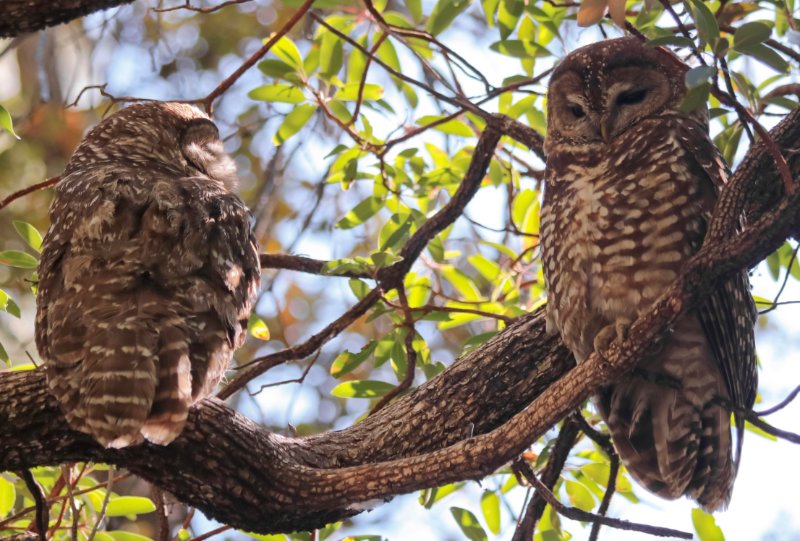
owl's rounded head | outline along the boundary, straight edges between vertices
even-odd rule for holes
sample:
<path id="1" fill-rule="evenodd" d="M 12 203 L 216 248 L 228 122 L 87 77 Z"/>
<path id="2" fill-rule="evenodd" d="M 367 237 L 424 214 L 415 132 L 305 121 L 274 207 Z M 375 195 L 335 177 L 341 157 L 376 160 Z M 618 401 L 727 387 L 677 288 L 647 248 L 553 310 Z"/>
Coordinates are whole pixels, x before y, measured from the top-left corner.
<path id="1" fill-rule="evenodd" d="M 657 47 L 648 47 L 635 37 L 625 37 L 600 42 L 580 48 L 567 55 L 554 71 L 550 80 L 548 94 L 548 143 L 563 141 L 570 143 L 608 143 L 642 119 L 656 117 L 667 111 L 675 112 L 686 93 L 684 77 L 688 67 L 672 53 Z"/>
<path id="2" fill-rule="evenodd" d="M 181 177 L 190 176 L 206 176 L 233 188 L 236 184 L 235 164 L 225 151 L 216 126 L 204 112 L 189 104 L 151 101 L 138 103 L 127 107 L 107 117 L 86 135 L 67 165 L 65 176 L 73 170 L 83 170 L 88 167 L 127 163 L 135 167 L 143 166 L 161 169 Z"/>

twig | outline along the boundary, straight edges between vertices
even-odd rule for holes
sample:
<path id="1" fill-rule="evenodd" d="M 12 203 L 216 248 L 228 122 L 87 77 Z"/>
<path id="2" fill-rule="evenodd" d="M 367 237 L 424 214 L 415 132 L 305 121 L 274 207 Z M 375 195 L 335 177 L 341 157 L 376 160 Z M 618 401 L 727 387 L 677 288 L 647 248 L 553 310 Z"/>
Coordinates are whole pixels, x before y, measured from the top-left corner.
<path id="1" fill-rule="evenodd" d="M 35 524 L 39 541 L 46 541 L 46 537 L 49 521 L 49 508 L 41 488 L 34 478 L 30 470 L 24 469 L 17 473 L 17 474 L 24 482 L 34 500 L 36 511 Z"/>
<path id="2" fill-rule="evenodd" d="M 17 191 L 4 198 L 0 203 L 0 211 L 14 201 L 24 196 L 34 192 L 48 188 L 56 184 L 61 180 L 61 176 L 56 176 L 41 182 Z"/>
<path id="3" fill-rule="evenodd" d="M 527 464 L 522 462 L 521 472 L 528 481 L 536 488 L 537 494 L 541 494 L 544 499 L 560 514 L 570 519 L 585 522 L 599 523 L 622 530 L 636 531 L 659 537 L 676 537 L 682 539 L 692 539 L 693 537 L 691 533 L 681 531 L 668 528 L 631 522 L 599 515 L 568 506 L 560 502 L 545 484 L 539 480 Z"/>
<path id="4" fill-rule="evenodd" d="M 292 270 L 312 274 L 353 278 L 374 279 L 369 273 L 349 271 L 345 272 L 327 273 L 323 271 L 324 266 L 330 261 L 321 260 L 300 256 L 286 254 L 268 253 L 260 254 L 260 262 L 261 268 Z"/>
<path id="5" fill-rule="evenodd" d="M 554 487 L 560 476 L 570 452 L 575 444 L 579 431 L 577 423 L 571 419 L 567 419 L 563 424 L 555 444 L 552 448 L 546 465 L 542 474 L 542 481 L 550 490 Z M 515 530 L 512 541 L 528 541 L 533 537 L 537 523 L 541 518 L 547 503 L 537 489 L 534 495 L 528 503 L 523 517 L 519 522 Z M 521 459 L 514 463 L 512 468 L 524 476 L 520 468 L 527 468 L 530 472 L 530 466 Z"/>
<path id="6" fill-rule="evenodd" d="M 159 487 L 153 486 L 152 488 L 153 500 L 155 501 L 159 527 L 157 537 L 157 541 L 169 541 L 170 537 L 170 529 L 168 513 L 165 505 L 164 492 Z"/>
<path id="7" fill-rule="evenodd" d="M 211 114 L 213 107 L 213 101 L 224 93 L 248 70 L 265 55 L 266 55 L 275 43 L 293 28 L 296 23 L 307 13 L 313 4 L 315 0 L 306 0 L 284 24 L 278 31 L 274 33 L 264 45 L 244 62 L 229 76 L 224 80 L 204 98 L 196 101 L 202 104 L 208 113 Z"/>
<path id="8" fill-rule="evenodd" d="M 757 414 L 751 410 L 742 413 L 745 419 L 752 424 L 767 433 L 795 444 L 800 444 L 800 434 L 795 433 L 776 428 L 757 416 Z"/>
<path id="9" fill-rule="evenodd" d="M 106 493 L 100 510 L 98 513 L 97 518 L 87 539 L 87 541 L 92 541 L 96 534 L 102 521 L 104 520 L 113 487 L 113 480 L 114 467 L 109 465 L 108 478 L 106 485 Z"/>
<path id="10" fill-rule="evenodd" d="M 185 10 L 205 14 L 213 13 L 231 5 L 236 5 L 246 3 L 253 0 L 227 0 L 215 6 L 205 7 L 192 6 L 190 0 L 186 0 L 184 4 L 167 8 L 151 8 L 152 12 L 161 13 L 170 12 L 180 10 Z"/>
<path id="11" fill-rule="evenodd" d="M 765 410 L 757 411 L 752 412 L 759 417 L 766 416 L 776 412 L 784 408 L 795 399 L 800 392 L 800 386 L 798 386 L 786 397 L 781 402 L 774 406 Z"/>
<path id="12" fill-rule="evenodd" d="M 233 528 L 227 525 L 223 525 L 206 533 L 191 539 L 188 541 L 203 541 L 226 531 L 227 531 Z"/>
<path id="13" fill-rule="evenodd" d="M 619 471 L 620 463 L 620 458 L 616 452 L 612 452 L 610 456 L 609 477 L 605 492 L 597 513 L 602 516 L 606 516 L 612 498 L 616 490 L 616 479 Z M 592 527 L 590 534 L 589 541 L 597 541 L 601 524 L 600 522 L 595 522 Z"/>
<path id="14" fill-rule="evenodd" d="M 400 309 L 403 314 L 406 330 L 406 334 L 404 342 L 407 360 L 406 365 L 406 371 L 401 382 L 382 397 L 370 412 L 369 415 L 373 415 L 387 405 L 394 398 L 409 388 L 413 382 L 416 370 L 417 357 L 417 353 L 413 346 L 413 341 L 416 330 L 415 327 L 415 322 L 410 309 L 403 284 L 399 284 L 396 289 L 400 303 Z"/>
<path id="15" fill-rule="evenodd" d="M 244 371 L 218 393 L 218 398 L 225 399 L 244 387 L 250 381 L 276 365 L 292 360 L 302 359 L 314 353 L 324 344 L 348 327 L 371 308 L 380 298 L 383 291 L 388 291 L 398 286 L 429 242 L 437 235 L 452 224 L 461 214 L 480 186 L 502 133 L 490 123 L 479 139 L 474 150 L 471 162 L 463 180 L 448 203 L 418 228 L 399 252 L 400 260 L 390 266 L 379 269 L 376 278 L 379 285 L 373 289 L 356 304 L 335 320 L 303 343 L 254 360 L 247 364 Z"/>

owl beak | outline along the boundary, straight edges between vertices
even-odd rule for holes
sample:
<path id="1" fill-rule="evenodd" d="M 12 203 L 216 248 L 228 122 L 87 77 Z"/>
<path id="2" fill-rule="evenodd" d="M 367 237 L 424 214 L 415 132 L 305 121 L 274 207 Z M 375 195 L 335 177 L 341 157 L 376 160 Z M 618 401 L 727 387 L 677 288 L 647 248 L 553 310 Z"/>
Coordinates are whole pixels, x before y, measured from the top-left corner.
<path id="1" fill-rule="evenodd" d="M 609 143 L 611 134 L 611 126 L 609 120 L 603 119 L 600 124 L 600 134 L 603 141 L 607 144 Z"/>

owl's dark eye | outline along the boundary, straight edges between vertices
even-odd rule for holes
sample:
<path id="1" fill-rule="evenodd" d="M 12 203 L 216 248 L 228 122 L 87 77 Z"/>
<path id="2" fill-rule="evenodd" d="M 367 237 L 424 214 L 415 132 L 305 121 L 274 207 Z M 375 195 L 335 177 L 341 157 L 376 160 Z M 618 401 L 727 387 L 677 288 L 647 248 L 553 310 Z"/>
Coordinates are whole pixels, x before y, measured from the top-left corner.
<path id="1" fill-rule="evenodd" d="M 567 108 L 576 119 L 583 118 L 586 114 L 582 107 L 579 104 L 572 103 L 567 106 Z"/>
<path id="2" fill-rule="evenodd" d="M 636 104 L 642 102 L 646 96 L 647 92 L 647 88 L 640 88 L 622 92 L 618 95 L 616 99 L 616 105 L 620 106 Z"/>

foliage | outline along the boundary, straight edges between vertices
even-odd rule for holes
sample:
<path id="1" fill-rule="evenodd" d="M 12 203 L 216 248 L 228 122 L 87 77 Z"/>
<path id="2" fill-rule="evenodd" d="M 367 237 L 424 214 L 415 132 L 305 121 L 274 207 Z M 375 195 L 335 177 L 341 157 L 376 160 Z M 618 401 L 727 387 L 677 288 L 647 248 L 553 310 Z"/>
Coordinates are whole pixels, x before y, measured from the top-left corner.
<path id="1" fill-rule="evenodd" d="M 91 82 L 108 83 L 97 100 L 90 92 L 79 100 L 75 88 L 39 88 L 35 72 L 45 66 L 26 65 L 24 44 L 17 50 L 22 91 L 0 106 L 1 188 L 10 192 L 59 173 L 81 134 L 116 96 L 202 100 L 260 45 L 274 41 L 268 53 L 216 102 L 216 117 L 240 166 L 243 194 L 253 210 L 257 235 L 265 252 L 304 252 L 324 261 L 319 275 L 310 277 L 284 270 L 267 273 L 264 292 L 248 327 L 253 337 L 238 357 L 243 362 L 300 343 L 351 305 L 369 295 L 380 272 L 403 260 L 403 247 L 453 195 L 467 172 L 475 145 L 491 111 L 506 114 L 544 135 L 548 70 L 563 53 L 581 43 L 619 34 L 623 22 L 644 35 L 652 46 L 668 46 L 692 64 L 685 81 L 690 90 L 682 107 L 710 106 L 715 142 L 731 165 L 741 158 L 754 128 L 749 116 L 767 124 L 799 105 L 790 78 L 800 59 L 794 1 L 672 2 L 469 0 L 345 3 L 318 0 L 295 26 L 286 26 L 302 3 L 227 2 L 203 13 L 182 2 L 135 4 L 70 25 L 96 56 L 74 59 L 63 73 L 102 61 Z M 457 223 L 432 238 L 399 287 L 382 293 L 363 318 L 348 322 L 347 330 L 314 355 L 251 381 L 249 387 L 270 428 L 278 429 L 288 416 L 301 435 L 340 426 L 442 371 L 459 354 L 488 340 L 513 318 L 540 306 L 546 300 L 538 244 L 543 155 L 505 137 L 474 200 Z M 74 464 L 32 471 L 51 504 L 49 530 L 55 538 L 131 540 L 156 536 L 160 502 L 134 483 L 117 488 L 101 465 Z M 0 310 L 24 322 L 25 332 L 0 330 L 0 357 L 12 369 L 29 369 L 36 263 L 50 194 L 36 193 L 5 208 L 0 256 Z M 423 491 L 418 503 L 429 510 L 445 498 L 455 499 L 448 528 L 473 541 L 510 534 L 525 488 L 507 468 L 488 479 L 477 494 L 465 482 Z M 584 437 L 553 490 L 562 500 L 584 511 L 598 512 L 612 471 L 608 453 Z M 27 530 L 35 519 L 31 491 L 21 478 L 6 472 L 0 479 L 0 536 Z M 564 524 L 549 505 L 538 525 L 536 539 L 565 539 L 584 535 L 579 524 Z M 800 277 L 793 246 L 788 243 L 766 261 L 775 280 L 787 273 Z M 291 399 L 286 386 L 265 387 L 283 379 L 301 382 L 300 400 L 319 410 L 295 415 L 273 406 Z M 345 531 L 354 539 L 382 539 L 375 526 L 348 521 L 317 533 L 317 540 Z M 691 518 L 701 539 L 724 539 L 713 518 L 695 509 Z M 175 535 L 184 540 L 201 533 L 202 524 L 181 508 Z M 547 464 L 552 438 L 536 443 L 528 460 L 538 469 Z M 616 492 L 633 505 L 638 501 L 626 472 L 615 477 Z M 39 104 L 38 96 L 47 92 L 79 106 L 61 109 Z M 148 59 L 141 82 L 120 76 Z M 727 91 L 744 106 L 747 116 L 719 99 Z M 309 533 L 251 537 L 258 539 L 310 539 Z M 589 407 L 583 412 L 594 427 L 599 421 Z M 12 114 L 22 141 L 13 142 Z M 253 404 L 240 397 L 240 408 L 252 411 Z M 596 27 L 580 32 L 575 21 Z M 66 28 L 48 32 L 57 41 Z M 776 303 L 758 298 L 761 308 Z"/>

